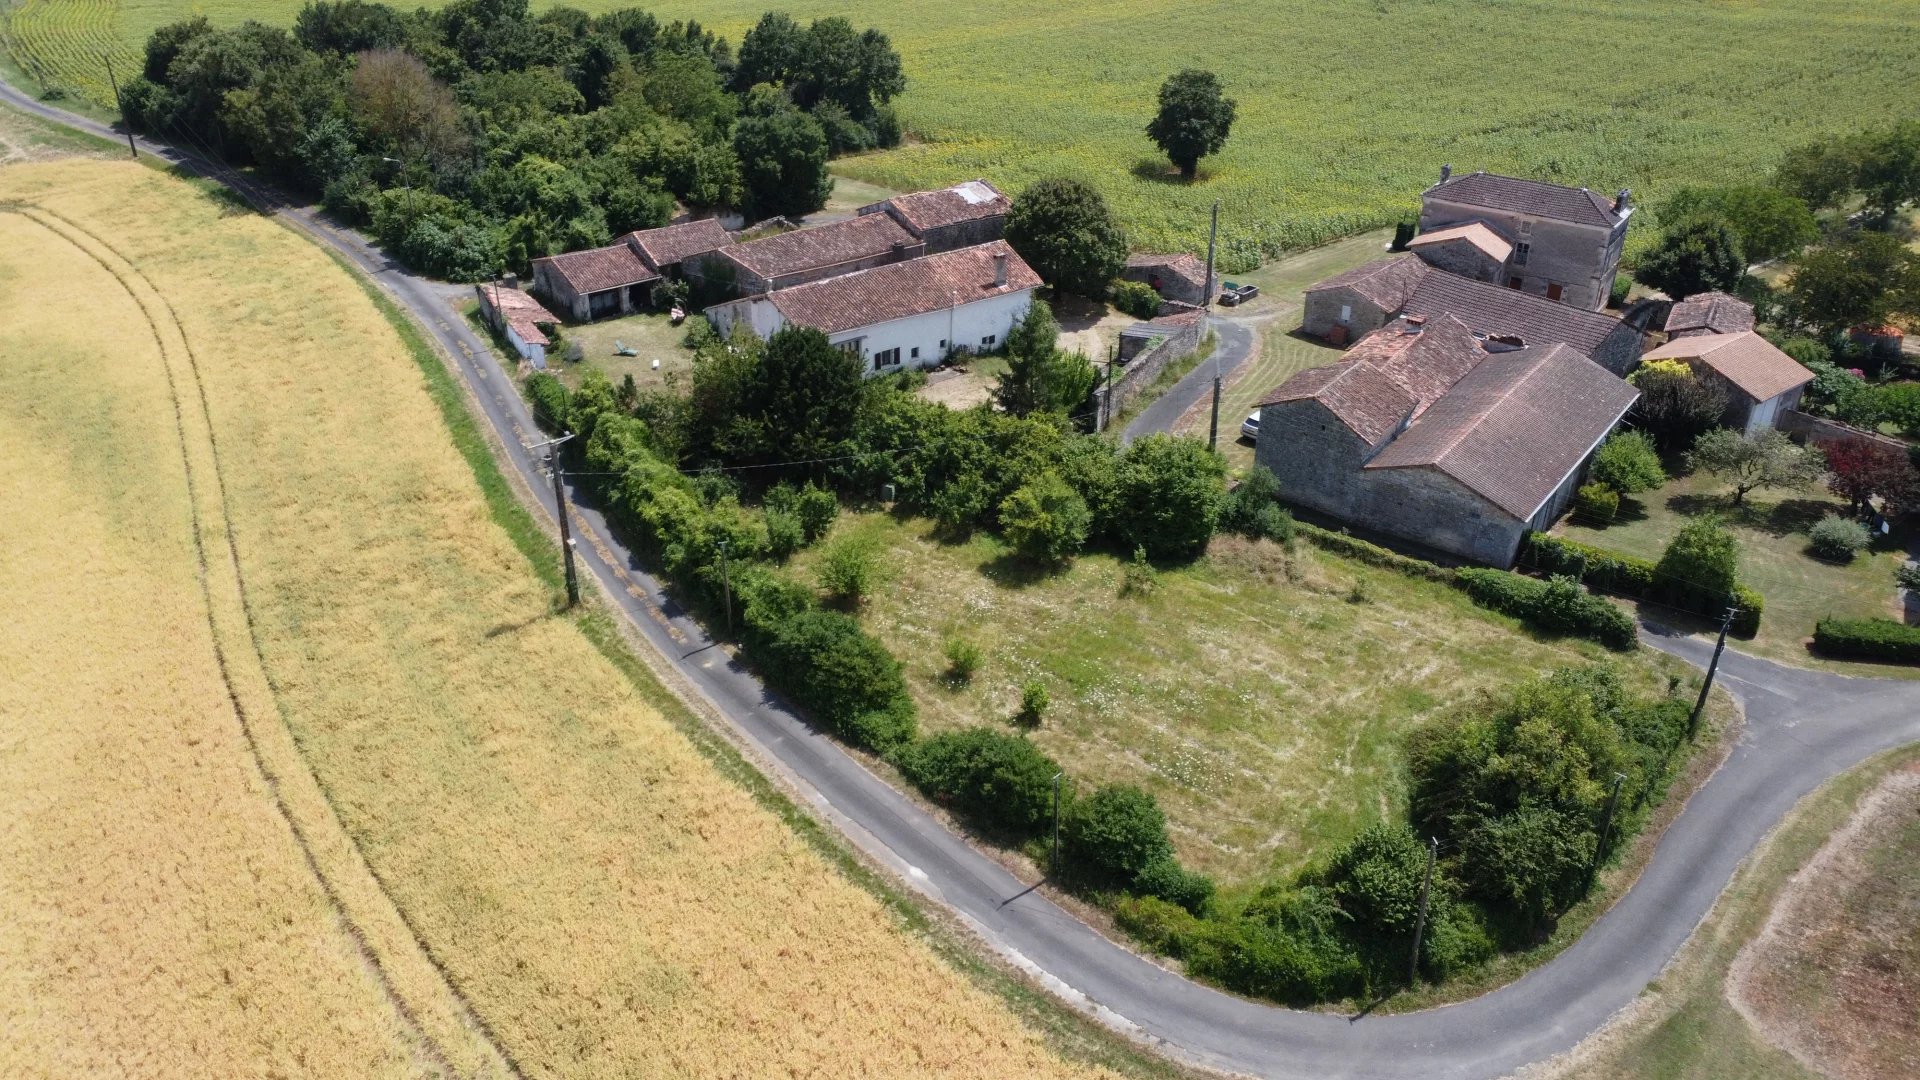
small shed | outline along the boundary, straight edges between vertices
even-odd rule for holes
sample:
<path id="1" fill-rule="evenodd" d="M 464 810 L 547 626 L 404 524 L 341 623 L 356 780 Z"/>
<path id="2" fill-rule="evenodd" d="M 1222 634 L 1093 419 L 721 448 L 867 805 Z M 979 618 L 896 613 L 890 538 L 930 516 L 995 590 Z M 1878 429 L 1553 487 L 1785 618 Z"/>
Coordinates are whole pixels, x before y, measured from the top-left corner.
<path id="1" fill-rule="evenodd" d="M 1779 426 L 1787 413 L 1795 408 L 1814 374 L 1752 330 L 1738 333 L 1693 335 L 1676 338 L 1644 355 L 1643 360 L 1680 360 L 1714 375 L 1728 388 L 1729 404 L 1722 423 L 1748 433 Z"/>
<path id="2" fill-rule="evenodd" d="M 483 318 L 497 331 L 501 333 L 520 356 L 537 369 L 545 369 L 546 349 L 552 343 L 544 328 L 556 325 L 562 321 L 526 292 L 498 284 L 475 285 L 475 291 Z"/>

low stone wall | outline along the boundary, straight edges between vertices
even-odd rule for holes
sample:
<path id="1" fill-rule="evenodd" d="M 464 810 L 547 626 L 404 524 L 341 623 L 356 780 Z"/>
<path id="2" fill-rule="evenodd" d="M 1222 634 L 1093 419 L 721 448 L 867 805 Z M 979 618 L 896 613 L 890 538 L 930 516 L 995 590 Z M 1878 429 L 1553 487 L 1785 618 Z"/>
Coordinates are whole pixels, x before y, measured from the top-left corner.
<path id="1" fill-rule="evenodd" d="M 1898 439 L 1861 429 L 1830 419 L 1818 417 L 1795 410 L 1787 410 L 1781 414 L 1778 424 L 1779 428 L 1790 435 L 1802 436 L 1809 444 L 1818 445 L 1854 438 L 1863 439 L 1905 451 L 1908 445 Z"/>
<path id="2" fill-rule="evenodd" d="M 1095 390 L 1093 397 L 1103 423 L 1124 409 L 1176 359 L 1194 351 L 1198 346 L 1203 333 L 1203 321 L 1196 319 L 1184 325 L 1167 327 L 1167 336 L 1150 348 L 1140 352 L 1115 372 L 1110 404 L 1107 400 L 1109 389 L 1103 385 Z"/>

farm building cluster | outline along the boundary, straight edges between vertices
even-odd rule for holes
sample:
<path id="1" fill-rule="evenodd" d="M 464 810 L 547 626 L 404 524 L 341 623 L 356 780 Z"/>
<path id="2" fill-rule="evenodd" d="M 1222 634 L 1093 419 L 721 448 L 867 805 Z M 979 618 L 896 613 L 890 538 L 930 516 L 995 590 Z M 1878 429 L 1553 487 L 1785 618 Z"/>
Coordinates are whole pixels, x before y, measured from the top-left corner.
<path id="1" fill-rule="evenodd" d="M 576 322 L 656 308 L 651 291 L 665 280 L 683 280 L 725 300 L 706 307 L 706 316 L 723 335 L 742 325 L 765 338 L 787 326 L 812 327 L 866 362 L 868 373 L 937 365 L 952 356 L 995 349 L 1029 306 L 1040 278 L 1001 237 L 1010 203 L 1006 196 L 982 179 L 943 189 L 905 194 L 863 207 L 849 219 L 798 229 L 777 224 L 734 233 L 710 218 L 630 233 L 612 245 L 534 260 L 533 291 Z"/>
<path id="2" fill-rule="evenodd" d="M 1480 172 L 1456 177 L 1444 166 L 1438 182 L 1423 193 L 1419 229 L 1405 251 L 1317 283 L 1305 292 L 1303 331 L 1348 349 L 1337 364 L 1299 372 L 1261 398 L 1256 460 L 1275 474 L 1287 499 L 1337 519 L 1468 560 L 1503 566 L 1513 563 L 1526 532 L 1548 528 L 1572 499 L 1600 442 L 1627 416 L 1639 393 L 1625 379 L 1643 359 L 1679 360 L 1728 389 L 1727 424 L 1749 431 L 1777 425 L 1814 375 L 1755 333 L 1753 308 L 1734 297 L 1711 292 L 1671 306 L 1664 325 L 1665 343 L 1649 350 L 1651 305 L 1627 320 L 1606 312 L 1633 207 L 1626 190 L 1609 199 L 1583 189 Z"/>

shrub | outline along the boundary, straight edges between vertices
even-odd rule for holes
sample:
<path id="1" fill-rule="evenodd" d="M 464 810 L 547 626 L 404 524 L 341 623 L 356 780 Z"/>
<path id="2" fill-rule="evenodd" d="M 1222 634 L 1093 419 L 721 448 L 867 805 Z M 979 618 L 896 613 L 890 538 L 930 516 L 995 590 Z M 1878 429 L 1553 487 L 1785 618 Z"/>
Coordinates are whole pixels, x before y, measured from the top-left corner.
<path id="1" fill-rule="evenodd" d="M 1000 504 L 999 514 L 1003 535 L 1025 559 L 1054 566 L 1067 562 L 1083 548 L 1092 526 L 1092 516 L 1085 501 L 1057 475 L 1048 472 L 1017 489 Z"/>
<path id="2" fill-rule="evenodd" d="M 803 528 L 797 516 L 788 512 L 770 509 L 766 511 L 765 518 L 768 536 L 767 547 L 770 557 L 783 562 L 804 545 L 805 537 Z"/>
<path id="3" fill-rule="evenodd" d="M 1574 502 L 1575 513 L 1595 524 L 1604 525 L 1612 522 L 1617 515 L 1620 501 L 1620 493 L 1603 483 L 1588 483 L 1577 490 Z"/>
<path id="4" fill-rule="evenodd" d="M 1157 434 L 1135 441 L 1122 454 L 1116 468 L 1115 530 L 1127 545 L 1144 548 L 1149 558 L 1188 557 L 1197 554 L 1213 535 L 1226 500 L 1224 459 L 1197 440 Z"/>
<path id="5" fill-rule="evenodd" d="M 1376 567 L 1393 570 L 1409 576 L 1444 582 L 1454 581 L 1455 571 L 1426 561 L 1406 556 L 1341 532 L 1335 532 L 1306 523 L 1294 521 L 1294 532 L 1315 546 Z"/>
<path id="6" fill-rule="evenodd" d="M 1235 991 L 1292 1004 L 1305 1004 L 1363 995 L 1369 987 L 1366 972 L 1352 946 L 1341 932 L 1342 914 L 1326 890 L 1312 887 L 1266 893 L 1250 904 L 1247 914 L 1230 922 L 1202 924 L 1202 932 L 1188 938 L 1186 961 L 1189 972 L 1213 979 Z"/>
<path id="7" fill-rule="evenodd" d="M 1148 283 L 1122 280 L 1115 280 L 1111 288 L 1111 302 L 1115 308 L 1138 319 L 1149 320 L 1158 316 L 1161 299 L 1158 293 Z"/>
<path id="8" fill-rule="evenodd" d="M 1142 596 L 1149 595 L 1158 587 L 1158 573 L 1147 559 L 1144 548 L 1136 547 L 1131 559 L 1124 565 L 1121 592 L 1122 596 Z"/>
<path id="9" fill-rule="evenodd" d="M 1409 219 L 1401 219 L 1395 223 L 1394 235 L 1389 250 L 1395 252 L 1406 251 L 1410 243 L 1417 234 L 1417 221 Z"/>
<path id="10" fill-rule="evenodd" d="M 1294 530 L 1294 522 L 1291 514 L 1278 504 L 1280 483 L 1268 469 L 1255 465 L 1228 496 L 1220 517 L 1219 528 L 1246 536 L 1251 539 L 1267 539 L 1282 542 L 1291 540 Z"/>
<path id="11" fill-rule="evenodd" d="M 983 660 L 982 651 L 978 645 L 961 638 L 953 638 L 946 641 L 945 654 L 948 664 L 947 675 L 953 680 L 962 683 L 970 682 Z"/>
<path id="12" fill-rule="evenodd" d="M 857 603 L 869 594 L 877 579 L 877 544 L 871 536 L 847 535 L 829 542 L 821 551 L 817 572 L 822 587 L 832 596 L 842 601 Z"/>
<path id="13" fill-rule="evenodd" d="M 1164 816 L 1153 797 L 1135 786 L 1106 785 L 1084 800 L 1076 800 L 1062 818 L 1062 855 L 1075 872 L 1094 885 L 1124 889 L 1131 886 L 1153 861 L 1173 855 Z"/>
<path id="14" fill-rule="evenodd" d="M 1138 893 L 1174 904 L 1195 915 L 1203 914 L 1215 893 L 1215 883 L 1206 875 L 1187 870 L 1171 855 L 1150 862 L 1135 881 L 1134 888 Z"/>
<path id="15" fill-rule="evenodd" d="M 1641 431 L 1621 431 L 1607 438 L 1596 451 L 1589 470 L 1589 479 L 1622 494 L 1632 494 L 1655 489 L 1666 483 L 1667 478 L 1651 436 Z"/>
<path id="16" fill-rule="evenodd" d="M 1838 562 L 1849 562 L 1872 541 L 1867 527 L 1857 521 L 1829 513 L 1811 527 L 1809 534 L 1813 553 L 1818 557 Z"/>
<path id="17" fill-rule="evenodd" d="M 1896 570 L 1896 581 L 1899 586 L 1906 589 L 1920 591 L 1920 564 L 1904 564 Z"/>
<path id="18" fill-rule="evenodd" d="M 838 501 L 832 491 L 809 482 L 799 492 L 793 508 L 803 527 L 807 541 L 811 543 L 823 536 L 831 529 L 839 511 Z"/>
<path id="19" fill-rule="evenodd" d="M 1632 289 L 1634 283 L 1630 275 L 1621 272 L 1615 278 L 1609 289 L 1608 306 L 1615 309 L 1621 309 L 1625 306 Z"/>
<path id="20" fill-rule="evenodd" d="M 1050 703 L 1050 697 L 1044 685 L 1036 680 L 1023 683 L 1020 708 L 1016 716 L 1017 721 L 1028 726 L 1038 726 Z"/>
<path id="21" fill-rule="evenodd" d="M 1817 623 L 1814 636 L 1814 644 L 1817 650 L 1827 655 L 1842 658 L 1885 660 L 1898 663 L 1920 663 L 1920 627 L 1912 627 L 1887 619 L 1846 619 L 1824 618 Z"/>
<path id="22" fill-rule="evenodd" d="M 1738 610 L 1729 631 L 1733 636 L 1745 639 L 1752 639 L 1757 634 L 1764 608 L 1764 598 L 1762 594 L 1744 585 L 1735 585 L 1735 604 Z"/>
<path id="23" fill-rule="evenodd" d="M 1736 591 L 1739 552 L 1736 538 L 1711 515 L 1693 519 L 1683 526 L 1669 544 L 1655 568 L 1654 598 L 1693 613 L 1717 617 Z"/>
<path id="24" fill-rule="evenodd" d="M 1478 905 L 1436 895 L 1432 900 L 1429 919 L 1421 950 L 1421 968 L 1430 980 L 1441 981 L 1485 962 L 1495 954 L 1497 947 L 1484 915 Z"/>
<path id="25" fill-rule="evenodd" d="M 916 722 L 898 662 L 878 640 L 865 633 L 851 616 L 810 607 L 762 628 L 760 640 L 766 644 L 760 664 L 771 682 L 788 693 L 820 722 L 837 731 L 850 743 L 885 754 L 912 740 Z M 756 604 L 749 608 L 750 615 L 758 615 Z"/>
<path id="26" fill-rule="evenodd" d="M 1470 597 L 1483 606 L 1519 618 L 1546 631 L 1585 637 L 1617 650 L 1631 650 L 1638 641 L 1633 618 L 1612 603 L 1586 592 L 1573 578 L 1558 575 L 1546 583 L 1506 571 L 1482 568 L 1468 568 L 1458 571 L 1458 580 Z"/>
<path id="27" fill-rule="evenodd" d="M 1589 545 L 1536 533 L 1529 535 L 1522 549 L 1522 561 L 1531 568 L 1545 573 L 1574 575 L 1593 589 L 1636 598 L 1659 600 L 1669 592 L 1655 586 L 1661 579 L 1656 563 Z M 1765 600 L 1758 592 L 1737 583 L 1733 590 L 1734 601 L 1740 610 L 1730 631 L 1736 636 L 1750 638 L 1757 634 Z M 1718 612 L 1699 609 L 1712 615 Z"/>
<path id="28" fill-rule="evenodd" d="M 1411 933 L 1416 922 L 1427 857 L 1425 847 L 1405 823 L 1378 823 L 1362 831 L 1333 855 L 1326 872 L 1326 882 L 1343 912 L 1366 934 L 1391 936 Z"/>
<path id="29" fill-rule="evenodd" d="M 536 422 L 550 434 L 560 434 L 571 429 L 571 395 L 566 386 L 556 377 L 548 372 L 540 371 L 529 376 L 525 383 L 527 394 Z"/>
<path id="30" fill-rule="evenodd" d="M 908 780 L 934 800 L 948 806 L 976 827 L 1005 835 L 1023 837 L 1039 834 L 1051 820 L 1053 777 L 1061 769 L 1024 736 L 978 727 L 939 735 L 903 749 L 896 756 L 897 765 Z"/>
<path id="31" fill-rule="evenodd" d="M 1202 931 L 1202 925 L 1190 911 L 1177 904 L 1153 895 L 1120 898 L 1114 905 L 1114 913 L 1117 923 L 1136 939 L 1154 951 L 1177 958 L 1184 956 L 1189 942 Z"/>

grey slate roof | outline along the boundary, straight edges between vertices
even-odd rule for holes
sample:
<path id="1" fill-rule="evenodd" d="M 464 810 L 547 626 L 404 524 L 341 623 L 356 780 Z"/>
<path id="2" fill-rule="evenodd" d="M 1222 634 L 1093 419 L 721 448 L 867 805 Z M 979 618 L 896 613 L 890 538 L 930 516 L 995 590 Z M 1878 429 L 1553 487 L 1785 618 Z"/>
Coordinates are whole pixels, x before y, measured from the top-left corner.
<path id="1" fill-rule="evenodd" d="M 1638 391 L 1566 344 L 1554 344 L 1489 355 L 1364 467 L 1369 469 L 1433 467 L 1519 519 L 1530 519 L 1638 397 Z"/>
<path id="2" fill-rule="evenodd" d="M 1617 222 L 1612 200 L 1584 189 L 1482 172 L 1454 176 L 1428 189 L 1427 194 L 1450 202 L 1587 225 L 1609 228 Z"/>

